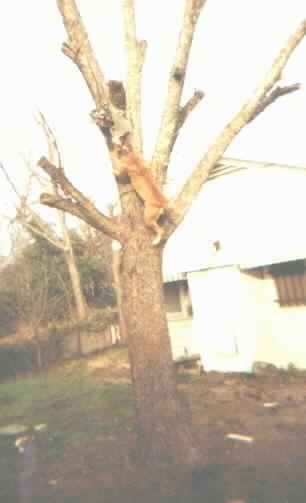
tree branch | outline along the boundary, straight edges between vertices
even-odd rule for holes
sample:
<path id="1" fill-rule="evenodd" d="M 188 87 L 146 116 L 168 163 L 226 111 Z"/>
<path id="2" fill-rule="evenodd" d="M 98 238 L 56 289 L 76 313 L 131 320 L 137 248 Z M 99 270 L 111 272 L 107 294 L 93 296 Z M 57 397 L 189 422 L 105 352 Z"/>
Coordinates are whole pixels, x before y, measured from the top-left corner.
<path id="1" fill-rule="evenodd" d="M 127 95 L 128 113 L 132 129 L 133 143 L 134 147 L 140 152 L 142 152 L 142 134 L 141 111 L 141 76 L 145 53 L 147 45 L 146 40 L 138 41 L 136 33 L 135 12 L 134 0 L 123 0 L 123 10 L 126 48 L 127 54 L 127 83 L 126 87 Z"/>
<path id="2" fill-rule="evenodd" d="M 280 97 L 293 92 L 300 89 L 300 83 L 296 83 L 289 86 L 284 86 L 282 87 L 278 86 L 272 91 L 266 95 L 260 104 L 256 108 L 254 113 L 247 123 L 249 123 L 252 121 L 263 111 L 271 104 L 277 100 Z"/>
<path id="3" fill-rule="evenodd" d="M 21 195 L 18 191 L 16 187 L 4 166 L 0 162 L 0 167 L 6 177 L 7 180 L 19 200 L 20 204 L 16 209 L 16 214 L 15 221 L 20 223 L 34 233 L 41 236 L 48 241 L 53 245 L 61 250 L 65 249 L 64 243 L 54 235 L 51 235 L 51 232 L 47 232 L 43 227 L 41 218 L 39 216 L 31 207 L 27 201 L 28 195 L 28 191 L 26 191 L 26 195 Z M 29 185 L 28 190 L 30 187 L 30 180 L 28 184 Z"/>
<path id="4" fill-rule="evenodd" d="M 27 189 L 26 196 L 22 196 L 19 192 L 16 186 L 11 178 L 8 173 L 3 164 L 0 161 L 0 168 L 2 171 L 12 189 L 15 194 L 19 200 L 22 206 L 24 203 L 24 201 L 26 201 L 28 193 L 28 191 Z"/>
<path id="5" fill-rule="evenodd" d="M 154 177 L 159 185 L 163 183 L 171 152 L 175 141 L 177 137 L 180 125 L 180 103 L 184 84 L 187 65 L 194 33 L 199 16 L 206 0 L 186 0 L 186 4 L 183 21 L 176 50 L 174 61 L 171 69 L 166 101 L 162 117 L 152 162 L 152 169 Z"/>
<path id="6" fill-rule="evenodd" d="M 195 90 L 193 95 L 191 97 L 186 103 L 183 107 L 181 107 L 179 111 L 178 126 L 177 130 L 179 130 L 182 126 L 186 120 L 187 118 L 194 109 L 203 98 L 204 96 L 204 92 L 200 90 Z"/>
<path id="7" fill-rule="evenodd" d="M 53 130 L 42 112 L 38 111 L 37 115 L 35 118 L 40 127 L 41 127 L 46 139 L 48 148 L 48 156 L 52 163 L 57 164 L 59 168 L 63 168 L 62 158 L 59 146 Z"/>
<path id="8" fill-rule="evenodd" d="M 53 183 L 63 192 L 64 196 L 62 197 L 57 194 L 42 194 L 40 200 L 42 204 L 66 211 L 84 220 L 89 224 L 113 238 L 123 243 L 126 239 L 127 233 L 127 229 L 117 220 L 108 217 L 102 214 L 87 197 L 82 194 L 68 179 L 65 175 L 63 169 L 57 167 L 52 164 L 43 156 L 37 163 L 50 177 Z"/>
<path id="9" fill-rule="evenodd" d="M 70 198 L 64 198 L 58 195 L 45 193 L 42 193 L 40 197 L 40 202 L 45 205 L 62 211 L 63 212 L 67 212 L 77 217 L 86 222 L 95 228 L 99 230 L 104 232 L 104 228 L 103 224 L 98 219 L 93 217 L 80 203 L 75 202 Z"/>
<path id="10" fill-rule="evenodd" d="M 30 222 L 26 220 L 25 216 L 22 214 L 18 214 L 15 220 L 16 220 L 17 224 L 20 220 L 21 225 L 28 229 L 35 234 L 41 237 L 42 237 L 51 244 L 58 249 L 59 249 L 65 252 L 66 248 L 63 242 L 50 234 L 46 232 L 38 226 L 38 222 L 37 222 L 34 217 L 38 215 L 32 214 L 35 212 L 31 212 L 31 217 L 33 221 L 33 223 Z M 34 223 L 35 225 L 32 224 Z"/>
<path id="11" fill-rule="evenodd" d="M 185 104 L 185 105 L 179 108 L 178 115 L 177 126 L 172 139 L 170 154 L 172 150 L 175 143 L 180 130 L 183 125 L 190 114 L 203 98 L 204 96 L 204 92 L 200 90 L 195 90 L 194 93 Z M 164 172 L 163 178 L 161 183 L 163 183 L 166 173 Z"/>
<path id="12" fill-rule="evenodd" d="M 250 98 L 236 115 L 225 127 L 219 136 L 200 161 L 176 198 L 170 204 L 174 213 L 173 220 L 173 224 L 168 225 L 168 234 L 169 236 L 182 220 L 190 207 L 194 198 L 199 192 L 207 178 L 211 169 L 214 167 L 234 138 L 248 122 L 250 122 L 259 112 L 259 107 L 265 108 L 277 98 L 272 98 L 274 93 L 268 94 L 279 79 L 283 69 L 294 50 L 301 41 L 306 36 L 306 18 L 300 24 L 291 36 L 274 61 L 271 67 Z"/>
<path id="13" fill-rule="evenodd" d="M 93 49 L 91 45 L 79 11 L 76 4 L 75 0 L 57 0 L 57 5 L 62 17 L 63 22 L 68 36 L 68 41 L 63 43 L 62 49 L 63 53 L 75 63 L 82 75 L 90 92 L 96 106 L 96 110 L 91 115 L 93 119 L 97 124 L 105 137 L 109 149 L 111 145 L 111 134 L 110 129 L 116 130 L 117 124 L 121 132 L 122 126 L 122 111 L 113 106 L 109 93 L 109 86 L 95 56 Z M 130 125 L 125 123 L 125 131 L 131 131 Z"/>
<path id="14" fill-rule="evenodd" d="M 62 47 L 63 53 L 75 63 L 83 76 L 95 103 L 99 110 L 104 104 L 108 102 L 108 96 L 106 80 L 98 63 L 91 45 L 88 38 L 88 35 L 84 26 L 78 9 L 75 0 L 57 0 L 57 5 L 62 17 L 63 22 L 68 36 L 68 41 L 64 43 Z"/>

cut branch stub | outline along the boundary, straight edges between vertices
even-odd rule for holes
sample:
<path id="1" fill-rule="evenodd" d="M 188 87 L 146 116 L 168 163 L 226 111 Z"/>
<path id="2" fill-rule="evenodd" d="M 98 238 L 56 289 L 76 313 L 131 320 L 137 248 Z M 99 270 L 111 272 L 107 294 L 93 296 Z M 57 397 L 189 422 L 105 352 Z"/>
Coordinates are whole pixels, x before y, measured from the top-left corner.
<path id="1" fill-rule="evenodd" d="M 123 111 L 126 111 L 127 104 L 126 103 L 126 95 L 124 87 L 122 82 L 121 81 L 113 80 L 109 80 L 108 83 L 109 97 L 110 101 L 114 107 Z"/>
<path id="2" fill-rule="evenodd" d="M 118 143 L 121 138 L 131 133 L 132 128 L 126 114 L 126 94 L 122 81 L 110 80 L 108 84 L 109 102 L 104 102 L 99 110 L 94 110 L 89 114 L 98 127 L 100 128 L 106 139 L 108 147 L 111 148 L 113 142 Z"/>
<path id="3" fill-rule="evenodd" d="M 64 172 L 63 168 L 59 168 L 55 166 L 51 163 L 49 161 L 46 157 L 42 156 L 37 163 L 39 167 L 40 167 L 49 174 L 50 178 L 55 182 L 61 184 L 63 178 L 66 178 L 64 174 Z"/>
<path id="4" fill-rule="evenodd" d="M 185 121 L 189 115 L 205 96 L 205 93 L 201 90 L 195 90 L 194 93 L 184 106 L 180 108 L 177 132 L 177 134 L 179 130 L 183 125 Z"/>

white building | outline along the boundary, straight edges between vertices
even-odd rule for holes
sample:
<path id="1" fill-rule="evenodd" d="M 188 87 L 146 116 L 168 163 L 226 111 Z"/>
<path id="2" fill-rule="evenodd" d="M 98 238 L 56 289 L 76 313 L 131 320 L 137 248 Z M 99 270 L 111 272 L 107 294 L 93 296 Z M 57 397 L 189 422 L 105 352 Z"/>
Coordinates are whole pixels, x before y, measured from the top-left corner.
<path id="1" fill-rule="evenodd" d="M 275 164 L 260 163 L 225 158 L 213 171 L 183 223 L 166 245 L 164 261 L 164 273 L 170 332 L 174 358 L 185 352 L 200 353 L 205 370 L 238 371 L 250 371 L 254 361 L 267 361 L 284 368 L 290 364 L 306 369 L 306 227 L 304 221 L 306 214 L 306 168 Z"/>

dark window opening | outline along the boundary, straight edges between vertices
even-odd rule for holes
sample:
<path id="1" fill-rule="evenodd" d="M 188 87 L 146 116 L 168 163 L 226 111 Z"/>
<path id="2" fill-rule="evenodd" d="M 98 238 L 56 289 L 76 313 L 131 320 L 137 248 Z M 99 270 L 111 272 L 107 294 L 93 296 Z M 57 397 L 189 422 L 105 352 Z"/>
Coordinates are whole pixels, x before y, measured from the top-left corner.
<path id="1" fill-rule="evenodd" d="M 275 264 L 270 267 L 271 274 L 274 279 L 278 296 L 278 301 L 281 306 L 287 306 L 306 305 L 306 269 L 304 260 L 298 260 L 294 261 L 279 264 Z"/>
<path id="2" fill-rule="evenodd" d="M 187 280 L 181 280 L 179 281 L 175 281 L 164 284 L 164 289 L 166 308 L 167 312 L 170 314 L 180 315 L 184 317 L 192 317 L 192 306 L 190 297 L 189 293 L 188 284 Z"/>
<path id="3" fill-rule="evenodd" d="M 181 310 L 180 291 L 179 286 L 179 282 L 174 282 L 172 283 L 166 283 L 164 286 L 165 300 L 166 302 L 167 312 L 173 313 L 174 312 L 180 312 Z"/>

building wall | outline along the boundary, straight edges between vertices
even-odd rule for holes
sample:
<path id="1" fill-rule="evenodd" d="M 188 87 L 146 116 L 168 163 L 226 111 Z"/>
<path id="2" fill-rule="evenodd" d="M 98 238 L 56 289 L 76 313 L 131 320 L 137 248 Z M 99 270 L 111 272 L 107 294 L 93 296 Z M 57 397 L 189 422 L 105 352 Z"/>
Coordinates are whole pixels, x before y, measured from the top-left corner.
<path id="1" fill-rule="evenodd" d="M 254 361 L 269 361 L 285 368 L 290 363 L 306 369 L 306 306 L 279 306 L 273 278 L 268 276 L 260 277 L 254 269 L 265 264 L 281 263 L 305 258 L 306 237 L 302 215 L 306 213 L 306 169 L 267 164 L 263 166 L 242 161 L 237 164 L 234 159 L 233 164 L 243 169 L 208 180 L 182 223 L 167 243 L 164 256 L 164 268 L 165 272 L 192 271 L 187 274 L 194 316 L 192 327 L 193 334 L 201 349 L 204 365 L 209 369 L 249 371 Z M 230 264 L 238 264 L 242 270 Z M 217 241 L 219 246 L 213 246 Z M 183 250 L 183 254 L 176 251 Z"/>
<path id="2" fill-rule="evenodd" d="M 81 351 L 81 355 L 88 355 L 107 348 L 116 343 L 119 337 L 119 328 L 115 325 L 110 325 L 100 332 L 86 331 L 78 331 L 76 330 L 64 336 L 63 341 L 63 350 L 64 358 L 68 359 L 79 356 Z"/>
<path id="3" fill-rule="evenodd" d="M 174 319 L 168 316 L 168 323 L 170 339 L 171 343 L 172 353 L 174 359 L 182 356 L 186 354 L 194 354 L 199 352 L 199 349 L 193 336 L 193 325 L 194 321 L 192 317 Z"/>
<path id="4" fill-rule="evenodd" d="M 278 341 L 278 351 L 276 363 L 281 367 L 285 367 L 291 364 L 299 368 L 306 368 L 306 306 L 286 307 L 279 307 L 278 305 L 274 312 L 273 321 L 273 330 Z"/>
<path id="5" fill-rule="evenodd" d="M 193 336 L 199 348 L 203 365 L 205 370 L 234 371 L 251 371 L 254 361 L 263 361 L 272 363 L 280 367 L 287 367 L 290 363 L 299 368 L 306 368 L 306 306 L 299 306 L 281 307 L 277 301 L 277 294 L 273 278 L 268 274 L 263 275 L 257 270 L 245 272 L 234 266 L 229 266 L 189 273 L 188 280 L 194 315 Z"/>
<path id="6" fill-rule="evenodd" d="M 260 307 L 254 318 L 254 329 L 256 333 L 256 344 L 254 357 L 256 361 L 264 361 L 273 363 L 279 367 L 287 367 L 290 363 L 299 368 L 306 368 L 306 306 L 281 306 L 278 301 L 277 290 L 273 279 L 271 275 L 266 273 L 259 281 L 255 289 L 252 283 L 252 274 L 242 272 L 241 277 L 242 283 L 250 288 L 249 293 L 246 297 L 246 309 L 251 310 L 251 305 Z"/>
<path id="7" fill-rule="evenodd" d="M 262 361 L 277 364 L 279 351 L 278 346 L 278 341 L 273 330 L 273 312 L 275 308 L 275 299 L 273 282 L 268 279 L 261 269 L 249 271 L 241 271 L 237 268 L 241 284 L 241 296 L 242 300 L 241 305 L 241 340 L 243 341 L 244 335 L 244 331 L 251 333 L 251 337 L 253 341 L 251 360 L 251 365 L 256 361 Z"/>
<path id="8" fill-rule="evenodd" d="M 280 306 L 277 300 L 277 294 L 274 282 L 272 276 L 265 276 L 265 284 L 266 294 L 268 298 L 267 306 L 270 323 L 270 329 L 276 342 L 274 348 L 266 355 L 268 360 L 280 367 L 287 367 L 290 363 L 299 368 L 306 368 L 306 305 L 286 306 Z"/>
<path id="9" fill-rule="evenodd" d="M 179 227 L 167 242 L 164 254 L 164 270 L 167 274 L 185 271 L 195 271 L 234 264 L 239 264 L 243 269 L 305 257 L 306 243 L 306 235 L 302 216 L 306 214 L 306 169 L 286 168 L 272 165 L 263 168 L 252 167 L 214 178 L 206 183 Z M 216 241 L 220 242 L 218 251 L 213 245 Z"/>
<path id="10" fill-rule="evenodd" d="M 165 299 L 167 311 L 168 325 L 173 358 L 177 358 L 186 354 L 191 354 L 198 353 L 198 349 L 193 338 L 193 317 L 191 313 L 191 302 L 189 293 L 187 280 L 177 280 L 175 281 L 165 283 Z"/>
<path id="11" fill-rule="evenodd" d="M 254 349 L 256 338 L 254 329 L 251 325 L 251 313 L 245 310 L 245 301 L 241 281 L 241 277 L 238 267 L 228 266 L 189 273 L 188 278 L 190 293 L 192 301 L 194 317 L 194 337 L 198 344 L 204 369 L 208 370 L 233 371 L 247 371 L 251 370 L 254 353 Z"/>

